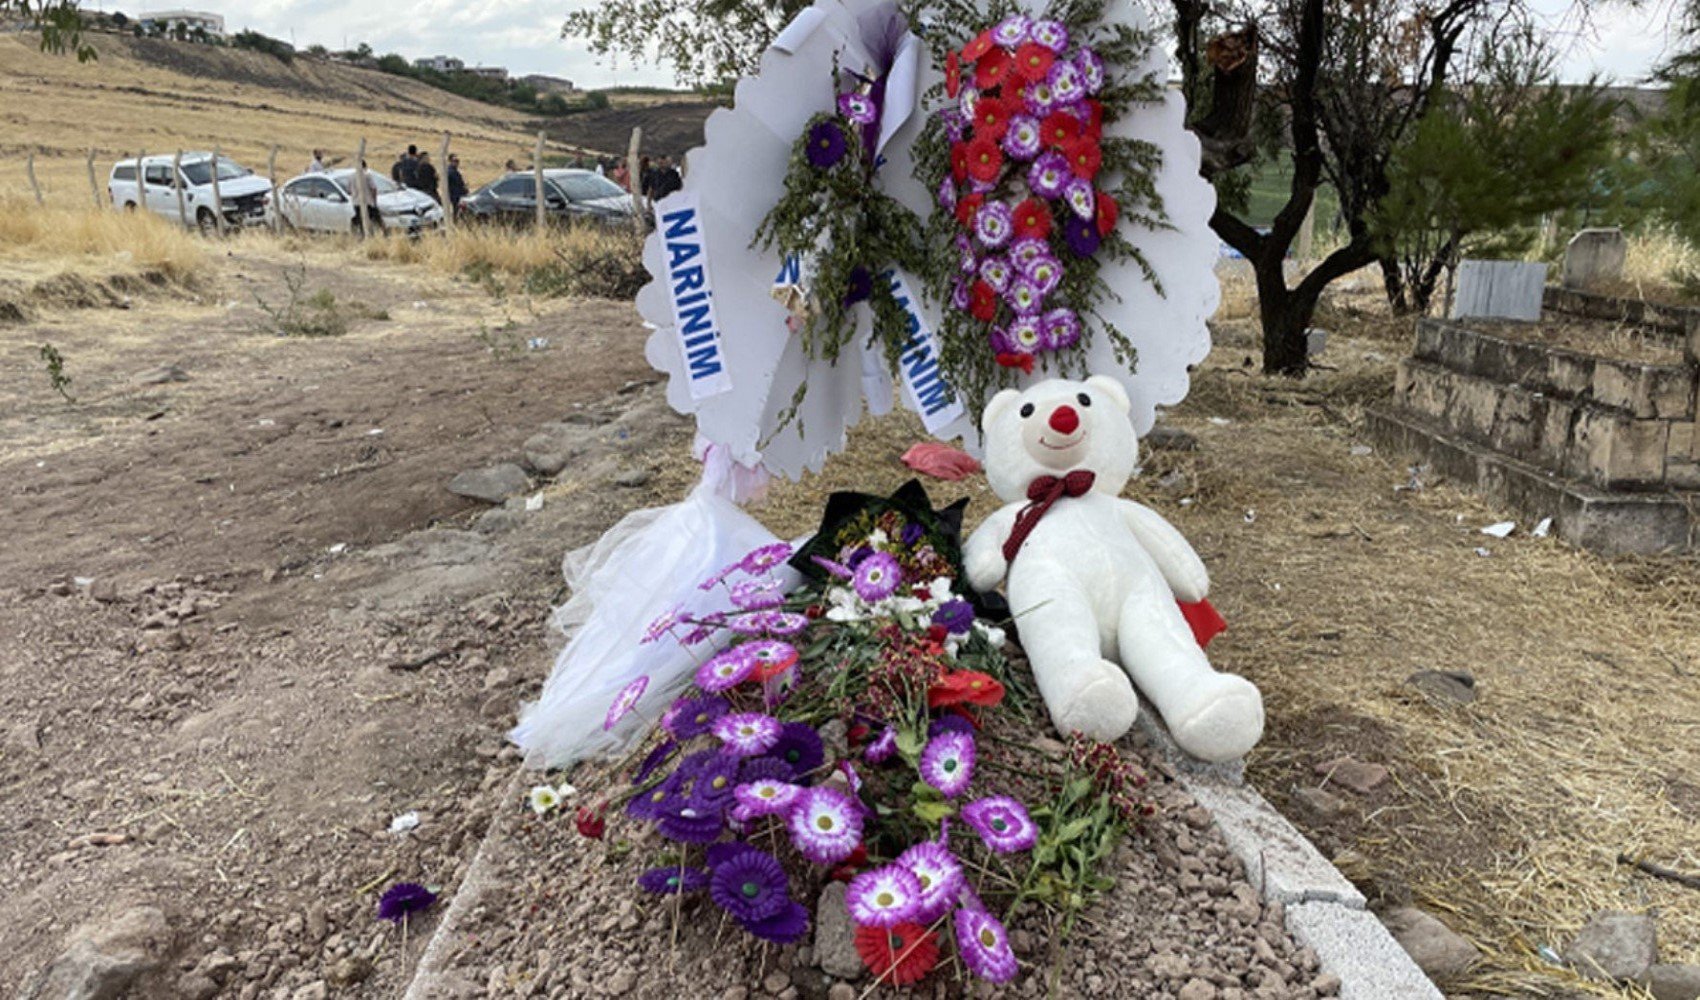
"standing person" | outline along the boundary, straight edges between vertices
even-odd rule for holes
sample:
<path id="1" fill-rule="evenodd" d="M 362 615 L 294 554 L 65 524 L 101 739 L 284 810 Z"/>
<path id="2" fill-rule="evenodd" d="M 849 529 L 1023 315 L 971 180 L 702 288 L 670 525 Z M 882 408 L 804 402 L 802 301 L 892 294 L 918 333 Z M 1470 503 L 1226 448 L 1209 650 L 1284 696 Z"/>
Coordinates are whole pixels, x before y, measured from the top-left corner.
<path id="1" fill-rule="evenodd" d="M 631 179 L 628 166 L 625 161 L 616 161 L 610 176 L 613 181 L 624 190 L 631 193 Z"/>
<path id="2" fill-rule="evenodd" d="M 520 169 L 514 159 L 510 158 L 505 162 L 504 168 L 507 173 L 517 173 Z"/>
<path id="3" fill-rule="evenodd" d="M 641 156 L 639 163 L 639 174 L 636 179 L 637 187 L 637 192 L 647 199 L 652 197 L 655 178 L 655 172 L 649 156 Z"/>
<path id="4" fill-rule="evenodd" d="M 438 183 L 438 173 L 430 160 L 428 152 L 422 152 L 418 154 L 413 187 L 429 196 L 434 200 L 439 200 Z"/>
<path id="5" fill-rule="evenodd" d="M 449 205 L 445 206 L 446 211 L 455 212 L 468 192 L 468 186 L 461 172 L 458 154 L 452 153 L 448 156 L 447 167 L 447 178 Z"/>
<path id="6" fill-rule="evenodd" d="M 309 164 L 304 172 L 307 173 L 320 173 L 325 172 L 326 168 L 323 158 L 323 151 L 320 149 L 313 149 L 312 156 Z"/>
<path id="7" fill-rule="evenodd" d="M 391 180 L 399 184 L 403 183 L 403 173 L 406 156 L 405 152 L 397 154 L 396 160 L 392 164 L 390 175 Z"/>
<path id="8" fill-rule="evenodd" d="M 658 201 L 677 191 L 682 188 L 682 178 L 677 168 L 673 165 L 670 157 L 663 157 L 656 172 L 656 180 L 653 186 L 653 199 Z"/>

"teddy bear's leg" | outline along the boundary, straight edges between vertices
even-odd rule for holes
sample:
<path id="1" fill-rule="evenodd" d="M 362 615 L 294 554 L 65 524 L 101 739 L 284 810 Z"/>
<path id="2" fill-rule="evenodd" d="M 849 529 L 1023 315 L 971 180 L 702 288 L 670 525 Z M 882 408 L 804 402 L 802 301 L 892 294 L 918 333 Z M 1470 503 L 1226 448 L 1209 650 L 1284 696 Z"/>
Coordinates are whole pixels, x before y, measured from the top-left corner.
<path id="1" fill-rule="evenodd" d="M 1009 598 L 1024 649 L 1056 729 L 1065 736 L 1078 731 L 1094 739 L 1114 740 L 1128 732 L 1138 712 L 1138 700 L 1125 672 L 1101 656 L 1103 639 L 1090 598 L 1068 569 L 1029 558 L 1013 568 L 1009 582 Z"/>
<path id="2" fill-rule="evenodd" d="M 1257 688 L 1243 677 L 1216 672 L 1198 645 L 1167 587 L 1154 578 L 1134 585 L 1124 601 L 1117 634 L 1121 660 L 1141 692 L 1152 701 L 1180 748 L 1196 757 L 1213 762 L 1230 760 L 1245 754 L 1261 737 L 1264 720 L 1261 696 Z"/>

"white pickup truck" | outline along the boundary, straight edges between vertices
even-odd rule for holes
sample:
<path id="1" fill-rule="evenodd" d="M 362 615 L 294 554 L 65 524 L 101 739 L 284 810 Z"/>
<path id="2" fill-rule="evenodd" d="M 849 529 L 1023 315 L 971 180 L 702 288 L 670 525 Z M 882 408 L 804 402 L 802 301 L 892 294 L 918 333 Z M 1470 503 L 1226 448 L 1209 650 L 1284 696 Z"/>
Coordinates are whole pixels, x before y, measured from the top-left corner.
<path id="1" fill-rule="evenodd" d="M 115 162 L 107 185 L 114 208 L 133 211 L 142 208 L 209 232 L 216 228 L 213 182 L 215 163 L 211 152 L 183 153 L 180 174 L 173 179 L 173 156 L 146 156 L 141 165 L 142 183 L 138 185 L 136 160 L 131 158 Z M 217 158 L 218 201 L 222 208 L 226 226 L 237 228 L 264 223 L 271 189 L 270 182 L 223 156 Z M 180 209 L 176 185 L 181 184 L 183 196 Z"/>

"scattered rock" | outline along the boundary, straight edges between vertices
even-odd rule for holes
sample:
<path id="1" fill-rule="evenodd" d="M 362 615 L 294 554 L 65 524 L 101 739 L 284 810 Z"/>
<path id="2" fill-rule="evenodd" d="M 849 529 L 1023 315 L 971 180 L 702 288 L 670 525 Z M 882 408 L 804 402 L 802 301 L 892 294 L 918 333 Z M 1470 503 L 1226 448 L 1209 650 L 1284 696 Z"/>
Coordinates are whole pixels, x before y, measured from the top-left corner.
<path id="1" fill-rule="evenodd" d="M 835 718 L 821 725 L 819 731 L 829 761 L 841 759 L 848 756 L 847 728 L 843 720 Z"/>
<path id="2" fill-rule="evenodd" d="M 375 970 L 371 959 L 358 955 L 352 955 L 343 958 L 332 966 L 327 976 L 330 985 L 340 988 L 350 987 L 367 980 Z"/>
<path id="3" fill-rule="evenodd" d="M 1292 792 L 1292 799 L 1301 813 L 1315 819 L 1329 821 L 1339 818 L 1347 812 L 1347 805 L 1341 799 L 1322 788 L 1308 787 L 1300 787 Z"/>
<path id="4" fill-rule="evenodd" d="M 32 719 L 17 722 L 8 728 L 5 743 L 7 749 L 30 753 L 40 752 L 41 746 L 39 722 Z"/>
<path id="5" fill-rule="evenodd" d="M 1438 700 L 1466 704 L 1474 702 L 1477 698 L 1476 679 L 1467 671 L 1447 671 L 1425 670 L 1413 673 L 1407 678 L 1407 682 L 1425 694 Z"/>
<path id="6" fill-rule="evenodd" d="M 860 978 L 865 968 L 854 946 L 854 930 L 846 904 L 846 886 L 840 882 L 831 882 L 824 887 L 818 899 L 815 917 L 815 930 L 812 951 L 816 965 L 826 973 L 840 979 L 854 981 Z"/>
<path id="7" fill-rule="evenodd" d="M 1697 1000 L 1700 996 L 1700 965 L 1686 964 L 1655 964 L 1648 969 L 1643 980 L 1648 990 L 1656 1000 Z"/>
<path id="8" fill-rule="evenodd" d="M 451 493 L 492 504 L 498 504 L 510 497 L 526 491 L 531 485 L 524 471 L 518 464 L 503 463 L 496 465 L 461 472 L 450 481 L 447 488 Z"/>
<path id="9" fill-rule="evenodd" d="M 519 512 L 503 507 L 496 507 L 483 512 L 473 522 L 474 530 L 485 535 L 503 534 L 520 526 L 524 516 Z"/>
<path id="10" fill-rule="evenodd" d="M 1467 971 L 1479 956 L 1477 948 L 1434 916 L 1414 907 L 1402 907 L 1385 913 L 1381 919 L 1392 935 L 1424 973 L 1437 980 L 1453 978 Z"/>
<path id="11" fill-rule="evenodd" d="M 176 995 L 185 1000 L 208 1000 L 218 992 L 220 986 L 209 977 L 199 972 L 191 972 L 181 976 L 176 985 Z"/>
<path id="12" fill-rule="evenodd" d="M 607 995 L 614 996 L 622 996 L 628 993 L 636 983 L 636 974 L 631 968 L 621 968 L 604 980 L 602 986 L 602 992 Z"/>
<path id="13" fill-rule="evenodd" d="M 141 373 L 137 375 L 135 381 L 142 385 L 154 385 L 189 381 L 189 376 L 183 368 L 175 363 L 157 367 Z"/>
<path id="14" fill-rule="evenodd" d="M 98 578 L 91 583 L 88 589 L 89 598 L 100 603 L 115 603 L 119 598 L 118 590 L 115 582 L 109 578 Z"/>
<path id="15" fill-rule="evenodd" d="M 1325 997 L 1337 995 L 1343 985 L 1340 977 L 1333 973 L 1323 973 L 1315 978 L 1311 984 L 1311 988 L 1320 996 Z"/>
<path id="16" fill-rule="evenodd" d="M 324 939 L 328 932 L 328 925 L 325 904 L 321 901 L 314 901 L 308 906 L 305 916 L 305 932 L 308 943 L 316 944 Z"/>
<path id="17" fill-rule="evenodd" d="M 827 993 L 828 1000 L 857 1000 L 858 993 L 855 988 L 847 983 L 838 982 L 833 984 Z"/>
<path id="18" fill-rule="evenodd" d="M 1162 451 L 1193 451 L 1198 449 L 1199 445 L 1198 439 L 1191 433 L 1159 423 L 1143 439 L 1150 449 Z"/>
<path id="19" fill-rule="evenodd" d="M 1193 977 L 1178 992 L 1178 1000 L 1216 1000 L 1218 992 L 1214 984 L 1203 979 Z"/>
<path id="20" fill-rule="evenodd" d="M 486 674 L 482 683 L 482 689 L 486 691 L 495 691 L 509 686 L 515 681 L 512 671 L 506 667 L 499 666 L 492 669 Z"/>
<path id="21" fill-rule="evenodd" d="M 653 478 L 653 472 L 648 469 L 633 469 L 620 473 L 614 480 L 615 485 L 626 488 L 639 488 L 648 484 Z"/>
<path id="22" fill-rule="evenodd" d="M 323 980 L 318 980 L 299 987 L 291 995 L 291 1000 L 325 1000 L 328 994 L 327 985 Z"/>
<path id="23" fill-rule="evenodd" d="M 1565 959 L 1577 967 L 1578 971 L 1589 978 L 1619 980 L 1636 979 L 1646 974 L 1657 958 L 1656 927 L 1652 916 L 1614 911 L 1598 911 L 1591 916 L 1564 954 Z"/>
<path id="24" fill-rule="evenodd" d="M 1315 771 L 1334 783 L 1342 786 L 1358 794 L 1367 794 L 1386 782 L 1390 776 L 1387 768 L 1379 764 L 1361 762 L 1349 756 L 1343 756 L 1315 766 Z"/>
<path id="25" fill-rule="evenodd" d="M 486 700 L 480 707 L 480 717 L 491 720 L 502 720 L 508 717 L 515 709 L 515 699 L 509 694 L 498 693 Z"/>
<path id="26" fill-rule="evenodd" d="M 50 963 L 33 990 L 26 990 L 21 997 L 44 1000 L 115 1000 L 124 995 L 137 978 L 158 968 L 170 943 L 170 929 L 163 912 L 156 908 L 143 906 L 131 909 L 110 920 L 86 924 L 73 933 L 65 950 Z"/>
<path id="27" fill-rule="evenodd" d="M 525 463 L 540 475 L 555 476 L 590 447 L 595 435 L 595 430 L 580 424 L 550 423 L 542 426 L 537 433 L 528 438 L 522 446 Z"/>

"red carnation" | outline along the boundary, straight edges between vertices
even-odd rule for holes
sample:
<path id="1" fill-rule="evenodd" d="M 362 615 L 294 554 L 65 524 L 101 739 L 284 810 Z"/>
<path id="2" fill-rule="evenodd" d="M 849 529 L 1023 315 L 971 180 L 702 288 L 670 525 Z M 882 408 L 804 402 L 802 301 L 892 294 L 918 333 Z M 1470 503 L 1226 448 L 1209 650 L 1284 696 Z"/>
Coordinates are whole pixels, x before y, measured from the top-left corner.
<path id="1" fill-rule="evenodd" d="M 948 96 L 954 99 L 959 93 L 961 78 L 961 65 L 960 58 L 957 52 L 953 51 L 946 56 L 946 91 Z"/>
<path id="2" fill-rule="evenodd" d="M 1119 213 L 1119 206 L 1115 199 L 1106 192 L 1098 191 L 1096 202 L 1096 223 L 1100 236 L 1107 236 L 1115 227 Z"/>
<path id="3" fill-rule="evenodd" d="M 1102 103 L 1093 99 L 1088 99 L 1085 103 L 1088 110 L 1088 118 L 1085 124 L 1084 134 L 1095 140 L 1101 136 L 1102 132 L 1104 109 Z"/>
<path id="4" fill-rule="evenodd" d="M 877 981 L 899 986 L 911 985 L 924 977 L 936 966 L 939 956 L 938 937 L 917 923 L 903 923 L 889 929 L 871 926 L 857 927 L 854 939 L 856 950 Z"/>
<path id="5" fill-rule="evenodd" d="M 1002 48 L 994 50 L 979 61 L 976 67 L 975 78 L 976 85 L 984 92 L 999 86 L 1009 75 L 1013 67 L 1011 59 Z"/>
<path id="6" fill-rule="evenodd" d="M 1014 212 L 1014 231 L 1016 236 L 1024 238 L 1045 239 L 1051 233 L 1052 219 L 1049 209 L 1042 200 L 1030 197 L 1018 205 Z"/>
<path id="7" fill-rule="evenodd" d="M 975 103 L 974 118 L 974 130 L 977 138 L 982 137 L 1000 141 L 1007 132 L 1012 109 L 1009 104 L 1001 99 L 983 97 Z"/>
<path id="8" fill-rule="evenodd" d="M 967 44 L 962 51 L 962 58 L 971 63 L 976 62 L 994 47 L 994 45 L 989 28 Z"/>
<path id="9" fill-rule="evenodd" d="M 1053 51 L 1041 44 L 1029 42 L 1021 46 L 1016 50 L 1013 67 L 1016 74 L 1030 82 L 1037 82 L 1045 79 L 1053 64 L 1055 56 Z"/>
<path id="10" fill-rule="evenodd" d="M 969 311 L 975 318 L 985 322 L 990 322 L 995 318 L 998 306 L 998 295 L 994 288 L 983 280 L 976 280 L 970 290 L 970 304 Z"/>
<path id="11" fill-rule="evenodd" d="M 1034 366 L 1034 359 L 1032 354 L 1026 353 L 998 353 L 995 357 L 996 363 L 1000 366 L 1008 368 L 1020 368 L 1024 373 L 1031 374 Z"/>
<path id="12" fill-rule="evenodd" d="M 1082 137 L 1069 144 L 1063 151 L 1074 174 L 1089 180 L 1095 176 L 1101 165 L 1101 153 L 1097 142 Z M 970 170 L 972 171 L 973 164 L 971 159 Z"/>
<path id="13" fill-rule="evenodd" d="M 968 704 L 988 707 L 996 705 L 1003 699 L 1005 691 L 1000 682 L 986 674 L 967 670 L 958 670 L 945 673 L 929 687 L 927 695 L 930 709 Z"/>
<path id="14" fill-rule="evenodd" d="M 959 224 L 966 228 L 972 226 L 976 214 L 979 210 L 984 201 L 984 194 L 975 193 L 967 196 L 959 200 L 955 213 Z"/>
<path id="15" fill-rule="evenodd" d="M 599 804 L 593 807 L 580 807 L 577 811 L 575 817 L 575 825 L 580 834 L 591 839 L 602 839 L 604 835 L 606 826 L 605 813 L 606 806 Z"/>
<path id="16" fill-rule="evenodd" d="M 864 843 L 858 843 L 855 849 L 842 861 L 829 872 L 829 879 L 841 882 L 848 882 L 867 864 L 867 851 Z"/>
<path id="17" fill-rule="evenodd" d="M 969 176 L 986 184 L 996 181 L 1003 168 L 1003 155 L 996 139 L 982 135 L 977 137 L 968 144 L 967 168 Z"/>
<path id="18" fill-rule="evenodd" d="M 968 156 L 966 143 L 959 142 L 952 145 L 950 154 L 952 175 L 956 183 L 960 184 L 966 180 L 968 172 Z"/>
<path id="19" fill-rule="evenodd" d="M 1074 115 L 1059 111 L 1048 115 L 1041 124 L 1041 138 L 1045 144 L 1060 149 L 1079 137 L 1081 133 L 1081 123 Z"/>

